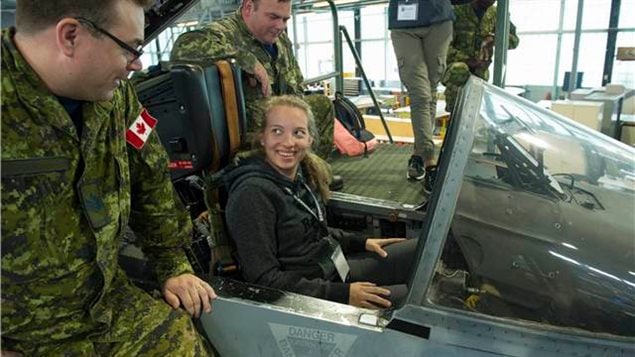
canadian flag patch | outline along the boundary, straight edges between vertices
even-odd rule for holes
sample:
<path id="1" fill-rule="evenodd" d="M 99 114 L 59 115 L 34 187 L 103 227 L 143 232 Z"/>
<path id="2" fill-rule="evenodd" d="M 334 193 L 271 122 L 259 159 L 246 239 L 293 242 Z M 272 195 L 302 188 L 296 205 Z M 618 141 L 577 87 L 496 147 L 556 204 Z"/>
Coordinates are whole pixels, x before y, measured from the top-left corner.
<path id="1" fill-rule="evenodd" d="M 145 144 L 151 132 L 152 132 L 158 121 L 158 120 L 151 116 L 148 111 L 144 108 L 142 112 L 127 130 L 126 133 L 126 141 L 131 145 L 138 150 L 141 150 Z"/>

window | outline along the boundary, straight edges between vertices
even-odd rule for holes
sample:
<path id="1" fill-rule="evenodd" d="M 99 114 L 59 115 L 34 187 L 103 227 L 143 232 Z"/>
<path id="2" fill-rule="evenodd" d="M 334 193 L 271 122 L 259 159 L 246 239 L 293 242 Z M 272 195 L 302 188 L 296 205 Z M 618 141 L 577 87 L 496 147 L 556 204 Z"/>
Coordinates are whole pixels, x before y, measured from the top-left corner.
<path id="1" fill-rule="evenodd" d="M 571 71 L 573 62 L 573 50 L 578 1 L 536 0 L 515 0 L 510 3 L 510 12 L 518 31 L 520 39 L 520 47 L 508 53 L 507 74 L 507 84 L 518 85 L 528 84 L 548 86 L 554 84 L 561 87 L 565 72 Z M 602 81 L 607 43 L 609 21 L 612 0 L 585 0 L 583 12 L 580 43 L 577 66 L 577 72 L 584 72 L 582 87 L 598 87 L 602 85 Z M 621 5 L 618 38 L 618 46 L 635 46 L 635 34 L 633 30 L 635 23 L 632 16 L 624 16 L 630 12 L 635 12 L 635 0 L 622 0 Z M 630 83 L 628 72 L 634 70 L 631 65 L 615 61 L 613 82 L 620 81 Z M 558 29 L 561 6 L 564 11 L 562 15 L 563 21 L 562 30 Z M 562 41 L 558 47 L 559 36 Z M 555 62 L 559 53 L 559 62 Z"/>
<path id="2" fill-rule="evenodd" d="M 614 63 L 611 83 L 622 84 L 628 88 L 635 88 L 635 61 L 624 61 L 616 60 Z M 616 47 L 635 47 L 635 32 L 619 32 L 617 36 Z"/>
<path id="3" fill-rule="evenodd" d="M 380 5 L 370 6 L 361 8 L 361 38 L 365 40 L 376 39 L 384 39 L 386 34 L 387 24 L 387 4 L 382 4 Z"/>
<path id="4" fill-rule="evenodd" d="M 294 22 L 292 18 L 289 23 L 289 34 L 292 41 L 294 31 L 297 31 L 297 60 L 305 79 L 308 79 L 335 71 L 334 58 L 333 33 L 333 27 L 332 14 L 329 12 L 310 13 L 300 14 L 296 15 L 295 23 L 297 28 L 293 27 Z M 346 27 L 350 35 L 354 37 L 354 20 L 352 11 L 340 11 L 338 14 L 339 25 Z M 343 38 L 342 43 L 344 56 L 343 57 L 343 65 L 345 73 L 349 67 L 352 71 L 354 67 L 354 60 L 350 52 Z"/>
<path id="5" fill-rule="evenodd" d="M 514 0 L 509 2 L 511 21 L 516 25 L 520 40 L 520 46 L 508 53 L 506 84 L 513 85 L 561 86 L 564 73 L 571 70 L 573 59 L 573 42 L 578 1 L 560 0 Z M 316 12 L 296 14 L 289 22 L 289 36 L 295 44 L 298 62 L 306 79 L 334 71 L 334 57 L 332 15 L 327 9 Z M 357 40 L 361 45 L 361 58 L 369 79 L 376 82 L 393 81 L 399 80 L 398 70 L 387 26 L 387 4 L 360 6 L 358 20 L 362 35 Z M 612 0 L 585 0 L 583 13 L 578 72 L 584 72 L 583 87 L 601 86 L 611 5 Z M 148 46 L 142 60 L 144 67 L 169 58 L 169 51 L 179 33 L 187 28 L 175 26 L 167 30 Z M 635 46 L 635 17 L 629 15 L 635 12 L 635 0 L 622 0 L 619 15 L 617 46 Z M 615 61 L 613 68 L 613 82 L 633 86 L 634 63 Z M 351 38 L 355 41 L 355 24 L 354 11 L 349 9 L 339 9 L 339 23 L 346 27 Z M 347 44 L 342 40 L 343 72 L 354 73 L 356 65 Z M 560 30 L 560 18 L 563 22 Z"/>
<path id="6" fill-rule="evenodd" d="M 578 72 L 584 72 L 584 77 L 582 81 L 582 87 L 598 87 L 602 86 L 602 82 L 607 42 L 607 35 L 606 31 L 601 33 L 582 33 L 580 40 L 580 53 L 578 61 Z M 594 49 L 590 51 L 589 49 Z"/>
<path id="7" fill-rule="evenodd" d="M 159 34 L 156 39 L 144 47 L 144 54 L 140 57 L 144 68 L 146 68 L 152 65 L 156 64 L 160 61 L 169 61 L 170 53 L 172 47 L 175 41 L 181 33 L 185 32 L 192 29 L 184 26 L 175 26 L 168 28 Z"/>
<path id="8" fill-rule="evenodd" d="M 306 21 L 306 26 L 307 30 L 306 37 L 309 43 L 318 42 L 332 42 L 333 38 L 333 33 L 332 16 L 330 12 L 325 12 L 323 13 L 311 13 L 303 15 L 304 21 Z"/>
<path id="9" fill-rule="evenodd" d="M 591 29 L 604 29 L 608 28 L 611 4 L 611 0 L 584 0 L 584 4 L 582 22 L 582 29 L 586 30 Z M 564 24 L 564 30 L 575 30 L 577 17 L 578 1 L 565 1 Z"/>
<path id="10" fill-rule="evenodd" d="M 619 28 L 635 28 L 635 16 L 631 15 L 635 13 L 635 0 L 621 0 L 620 14 L 619 23 Z M 635 43 L 631 41 L 631 45 L 635 45 Z"/>
<path id="11" fill-rule="evenodd" d="M 538 0 L 528 1 L 516 0 L 510 2 L 509 9 L 511 21 L 520 29 L 525 32 L 530 31 L 556 31 L 559 25 L 560 1 L 548 0 Z"/>
<path id="12" fill-rule="evenodd" d="M 508 52 L 507 74 L 506 83 L 512 85 L 548 85 L 552 84 L 555 65 L 557 45 L 557 40 L 556 36 L 544 34 L 528 34 L 526 35 L 519 35 L 520 43 L 517 48 Z"/>
<path id="13" fill-rule="evenodd" d="M 364 54 L 363 66 L 369 79 L 376 80 L 383 80 L 386 76 L 386 56 L 389 55 L 395 56 L 391 53 L 386 53 L 384 40 L 378 40 L 374 41 L 366 41 L 362 42 L 362 52 Z M 381 54 L 383 55 L 376 55 Z"/>
<path id="14" fill-rule="evenodd" d="M 308 44 L 303 52 L 307 57 L 303 59 L 306 65 L 306 69 L 302 71 L 305 79 L 306 79 L 328 73 L 333 71 L 334 67 L 333 58 L 333 45 L 330 43 L 324 43 L 320 44 Z"/>

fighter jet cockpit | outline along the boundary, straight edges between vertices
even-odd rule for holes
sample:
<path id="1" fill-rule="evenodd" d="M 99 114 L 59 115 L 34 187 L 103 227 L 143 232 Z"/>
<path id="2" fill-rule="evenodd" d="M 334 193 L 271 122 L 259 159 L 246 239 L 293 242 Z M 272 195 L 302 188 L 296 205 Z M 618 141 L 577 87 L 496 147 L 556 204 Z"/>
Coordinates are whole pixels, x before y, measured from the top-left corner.
<path id="1" fill-rule="evenodd" d="M 479 107 L 474 128 L 473 144 L 468 157 L 451 227 L 433 282 L 425 298 L 433 304 L 497 317 L 531 321 L 537 324 L 628 336 L 635 335 L 635 219 L 635 169 L 632 149 L 565 118 L 483 83 L 483 92 L 479 99 L 473 92 L 465 97 L 462 110 L 471 102 Z"/>
<path id="2" fill-rule="evenodd" d="M 371 309 L 251 283 L 243 277 L 235 243 L 226 226 L 225 207 L 229 195 L 221 180 L 225 170 L 248 145 L 246 90 L 261 90 L 231 55 L 167 62 L 169 49 L 181 32 L 206 26 L 213 16 L 233 14 L 242 1 L 157 0 L 146 13 L 145 46 L 167 29 L 174 38 L 147 48 L 145 56 L 156 56 L 152 69 L 130 79 L 140 103 L 157 120 L 155 132 L 167 152 L 169 174 L 180 203 L 187 209 L 192 225 L 191 241 L 182 247 L 194 272 L 216 290 L 213 311 L 194 318 L 198 332 L 220 356 L 603 356 L 635 356 L 635 149 L 473 76 L 462 87 L 446 131 L 435 138 L 442 147 L 430 192 L 421 181 L 404 178 L 405 163 L 414 158 L 411 141 L 394 141 L 382 116 L 386 136 L 371 155 L 348 157 L 336 153 L 328 158 L 334 174 L 355 173 L 345 179 L 347 189 L 358 185 L 357 190 L 333 192 L 325 206 L 329 226 L 371 237 L 404 238 L 415 247 L 404 299 L 386 308 Z M 145 238 L 120 224 L 118 232 L 125 232 L 117 261 L 133 283 L 154 297 L 161 297 L 159 280 L 151 263 L 136 244 Z M 310 7 L 316 18 L 332 10 L 335 41 L 318 40 L 315 44 L 342 51 L 342 25 L 338 28 L 336 0 L 292 1 L 294 22 Z M 359 1 L 350 6 L 374 6 L 373 13 L 353 9 L 341 22 L 359 20 L 364 13 L 369 24 L 388 33 L 386 26 L 376 26 L 380 7 L 389 1 Z M 343 83 L 342 53 L 333 56 L 334 73 Z M 395 113 L 402 108 L 377 104 L 370 83 L 366 83 L 379 115 L 385 109 Z M 404 4 L 407 17 L 414 14 L 431 0 Z M 15 8 L 15 1 L 2 1 L 3 22 L 10 23 L 6 7 Z M 313 196 L 320 228 L 325 224 L 320 203 Z M 323 83 L 334 75 L 322 73 L 307 84 Z M 332 275 L 340 283 L 350 283 L 346 273 Z M 393 123 L 410 125 L 410 119 L 395 117 Z M 288 197 L 294 204 L 307 206 L 294 195 Z M 366 50 L 367 58 L 375 54 L 373 45 Z M 312 19 L 303 19 L 303 34 Z M 253 216 L 255 208 L 240 213 Z M 127 176 L 117 170 L 118 180 Z M 18 231 L 15 242 L 24 240 Z M 394 90 L 384 83 L 380 88 Z M 301 48 L 295 39 L 294 49 Z"/>
<path id="3" fill-rule="evenodd" d="M 230 265 L 219 264 L 215 249 L 204 245 L 207 255 L 190 256 L 193 265 L 208 276 L 219 297 L 214 304 L 214 312 L 201 317 L 202 332 L 222 355 L 348 356 L 363 355 L 530 355 L 539 349 L 549 356 L 565 351 L 578 355 L 631 355 L 635 324 L 635 150 L 474 77 L 464 87 L 444 141 L 435 188 L 423 205 L 338 192 L 329 200 L 330 222 L 371 234 L 396 232 L 410 238 L 418 237 L 417 258 L 412 270 L 409 294 L 404 305 L 385 310 L 369 310 L 251 284 L 225 276 Z M 139 97 L 146 108 L 161 121 L 157 131 L 168 151 L 173 182 L 194 220 L 209 206 L 201 193 L 208 177 L 227 163 L 244 139 L 244 107 L 240 72 L 231 60 L 226 63 L 175 63 L 155 77 L 137 86 Z M 170 1 L 160 3 L 147 18 L 168 14 Z M 217 234 L 200 229 L 203 242 Z M 147 37 L 161 28 L 148 26 Z M 192 5 L 186 1 L 173 15 Z M 386 168 L 375 166 L 377 174 Z"/>

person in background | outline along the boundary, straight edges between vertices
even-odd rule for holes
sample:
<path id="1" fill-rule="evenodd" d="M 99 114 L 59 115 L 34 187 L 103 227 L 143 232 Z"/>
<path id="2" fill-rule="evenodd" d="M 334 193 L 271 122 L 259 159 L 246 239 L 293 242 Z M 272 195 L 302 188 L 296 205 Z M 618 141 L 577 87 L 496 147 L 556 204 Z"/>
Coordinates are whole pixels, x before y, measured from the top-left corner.
<path id="1" fill-rule="evenodd" d="M 225 214 L 228 230 L 236 245 L 239 262 L 244 279 L 249 282 L 367 308 L 386 308 L 401 303 L 407 292 L 407 283 L 417 241 L 398 238 L 376 239 L 328 227 L 324 202 L 330 193 L 327 183 L 330 169 L 310 151 L 317 135 L 314 120 L 309 106 L 300 98 L 291 96 L 271 97 L 264 103 L 262 116 L 254 123 L 258 134 L 254 145 L 258 150 L 242 159 L 222 177 L 229 193 Z"/>
<path id="2" fill-rule="evenodd" d="M 167 169 L 167 157 L 153 129 L 157 122 L 141 106 L 127 78 L 130 72 L 140 70 L 144 27 L 144 10 L 154 3 L 150 0 L 51 0 L 47 1 L 19 0 L 16 6 L 16 28 L 2 30 L 2 126 L 1 130 L 2 182 L 2 282 L 2 355 L 21 354 L 30 356 L 79 355 L 148 355 L 199 356 L 208 355 L 207 347 L 198 334 L 191 318 L 211 310 L 211 302 L 216 296 L 209 284 L 194 275 L 183 248 L 190 242 L 191 226 L 188 215 L 175 197 Z M 118 262 L 118 251 L 126 225 L 135 232 L 142 248 L 156 272 L 164 300 L 155 298 L 131 284 Z"/>
<path id="3" fill-rule="evenodd" d="M 424 189 L 430 192 L 436 171 L 435 149 L 433 139 L 433 132 L 436 113 L 437 91 L 437 86 L 445 69 L 448 46 L 452 38 L 452 21 L 454 17 L 452 6 L 449 0 L 416 0 L 412 1 L 398 0 L 389 0 L 389 28 L 398 66 L 401 81 L 408 91 L 411 104 L 411 118 L 415 142 L 413 154 L 408 161 L 407 178 L 417 180 L 424 180 Z"/>
<path id="4" fill-rule="evenodd" d="M 228 57 L 235 58 L 239 67 L 243 70 L 243 86 L 247 111 L 247 132 L 253 133 L 253 119 L 259 116 L 264 99 L 271 95 L 290 95 L 303 96 L 304 90 L 302 73 L 294 55 L 292 44 L 285 31 L 291 12 L 291 0 L 243 0 L 241 6 L 234 14 L 216 21 L 204 28 L 185 33 L 179 36 L 174 45 L 171 54 L 170 61 L 183 61 L 192 60 L 197 61 Z M 334 109 L 331 101 L 325 95 L 309 95 L 304 98 L 309 103 L 316 118 L 317 127 L 321 140 L 317 145 L 317 154 L 325 160 L 333 149 L 333 131 Z"/>
<path id="5" fill-rule="evenodd" d="M 442 79 L 442 83 L 446 88 L 444 93 L 446 102 L 446 111 L 453 112 L 458 91 L 472 74 L 487 81 L 489 77 L 489 67 L 492 61 L 494 50 L 497 11 L 494 5 L 495 0 L 474 0 L 467 4 L 454 6 L 456 17 L 454 24 L 454 33 L 447 58 L 447 68 Z M 514 24 L 510 22 L 510 29 L 508 47 L 512 50 L 518 46 L 519 41 Z"/>

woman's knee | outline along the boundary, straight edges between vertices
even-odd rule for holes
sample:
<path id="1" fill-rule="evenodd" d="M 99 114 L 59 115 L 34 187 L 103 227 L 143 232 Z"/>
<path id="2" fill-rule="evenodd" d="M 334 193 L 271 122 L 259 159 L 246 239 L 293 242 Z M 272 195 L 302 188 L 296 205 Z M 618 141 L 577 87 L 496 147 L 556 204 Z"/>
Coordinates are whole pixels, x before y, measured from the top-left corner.
<path id="1" fill-rule="evenodd" d="M 392 254 L 396 260 L 396 258 L 402 259 L 407 258 L 413 259 L 417 244 L 418 239 L 410 239 L 385 247 L 390 256 Z"/>

